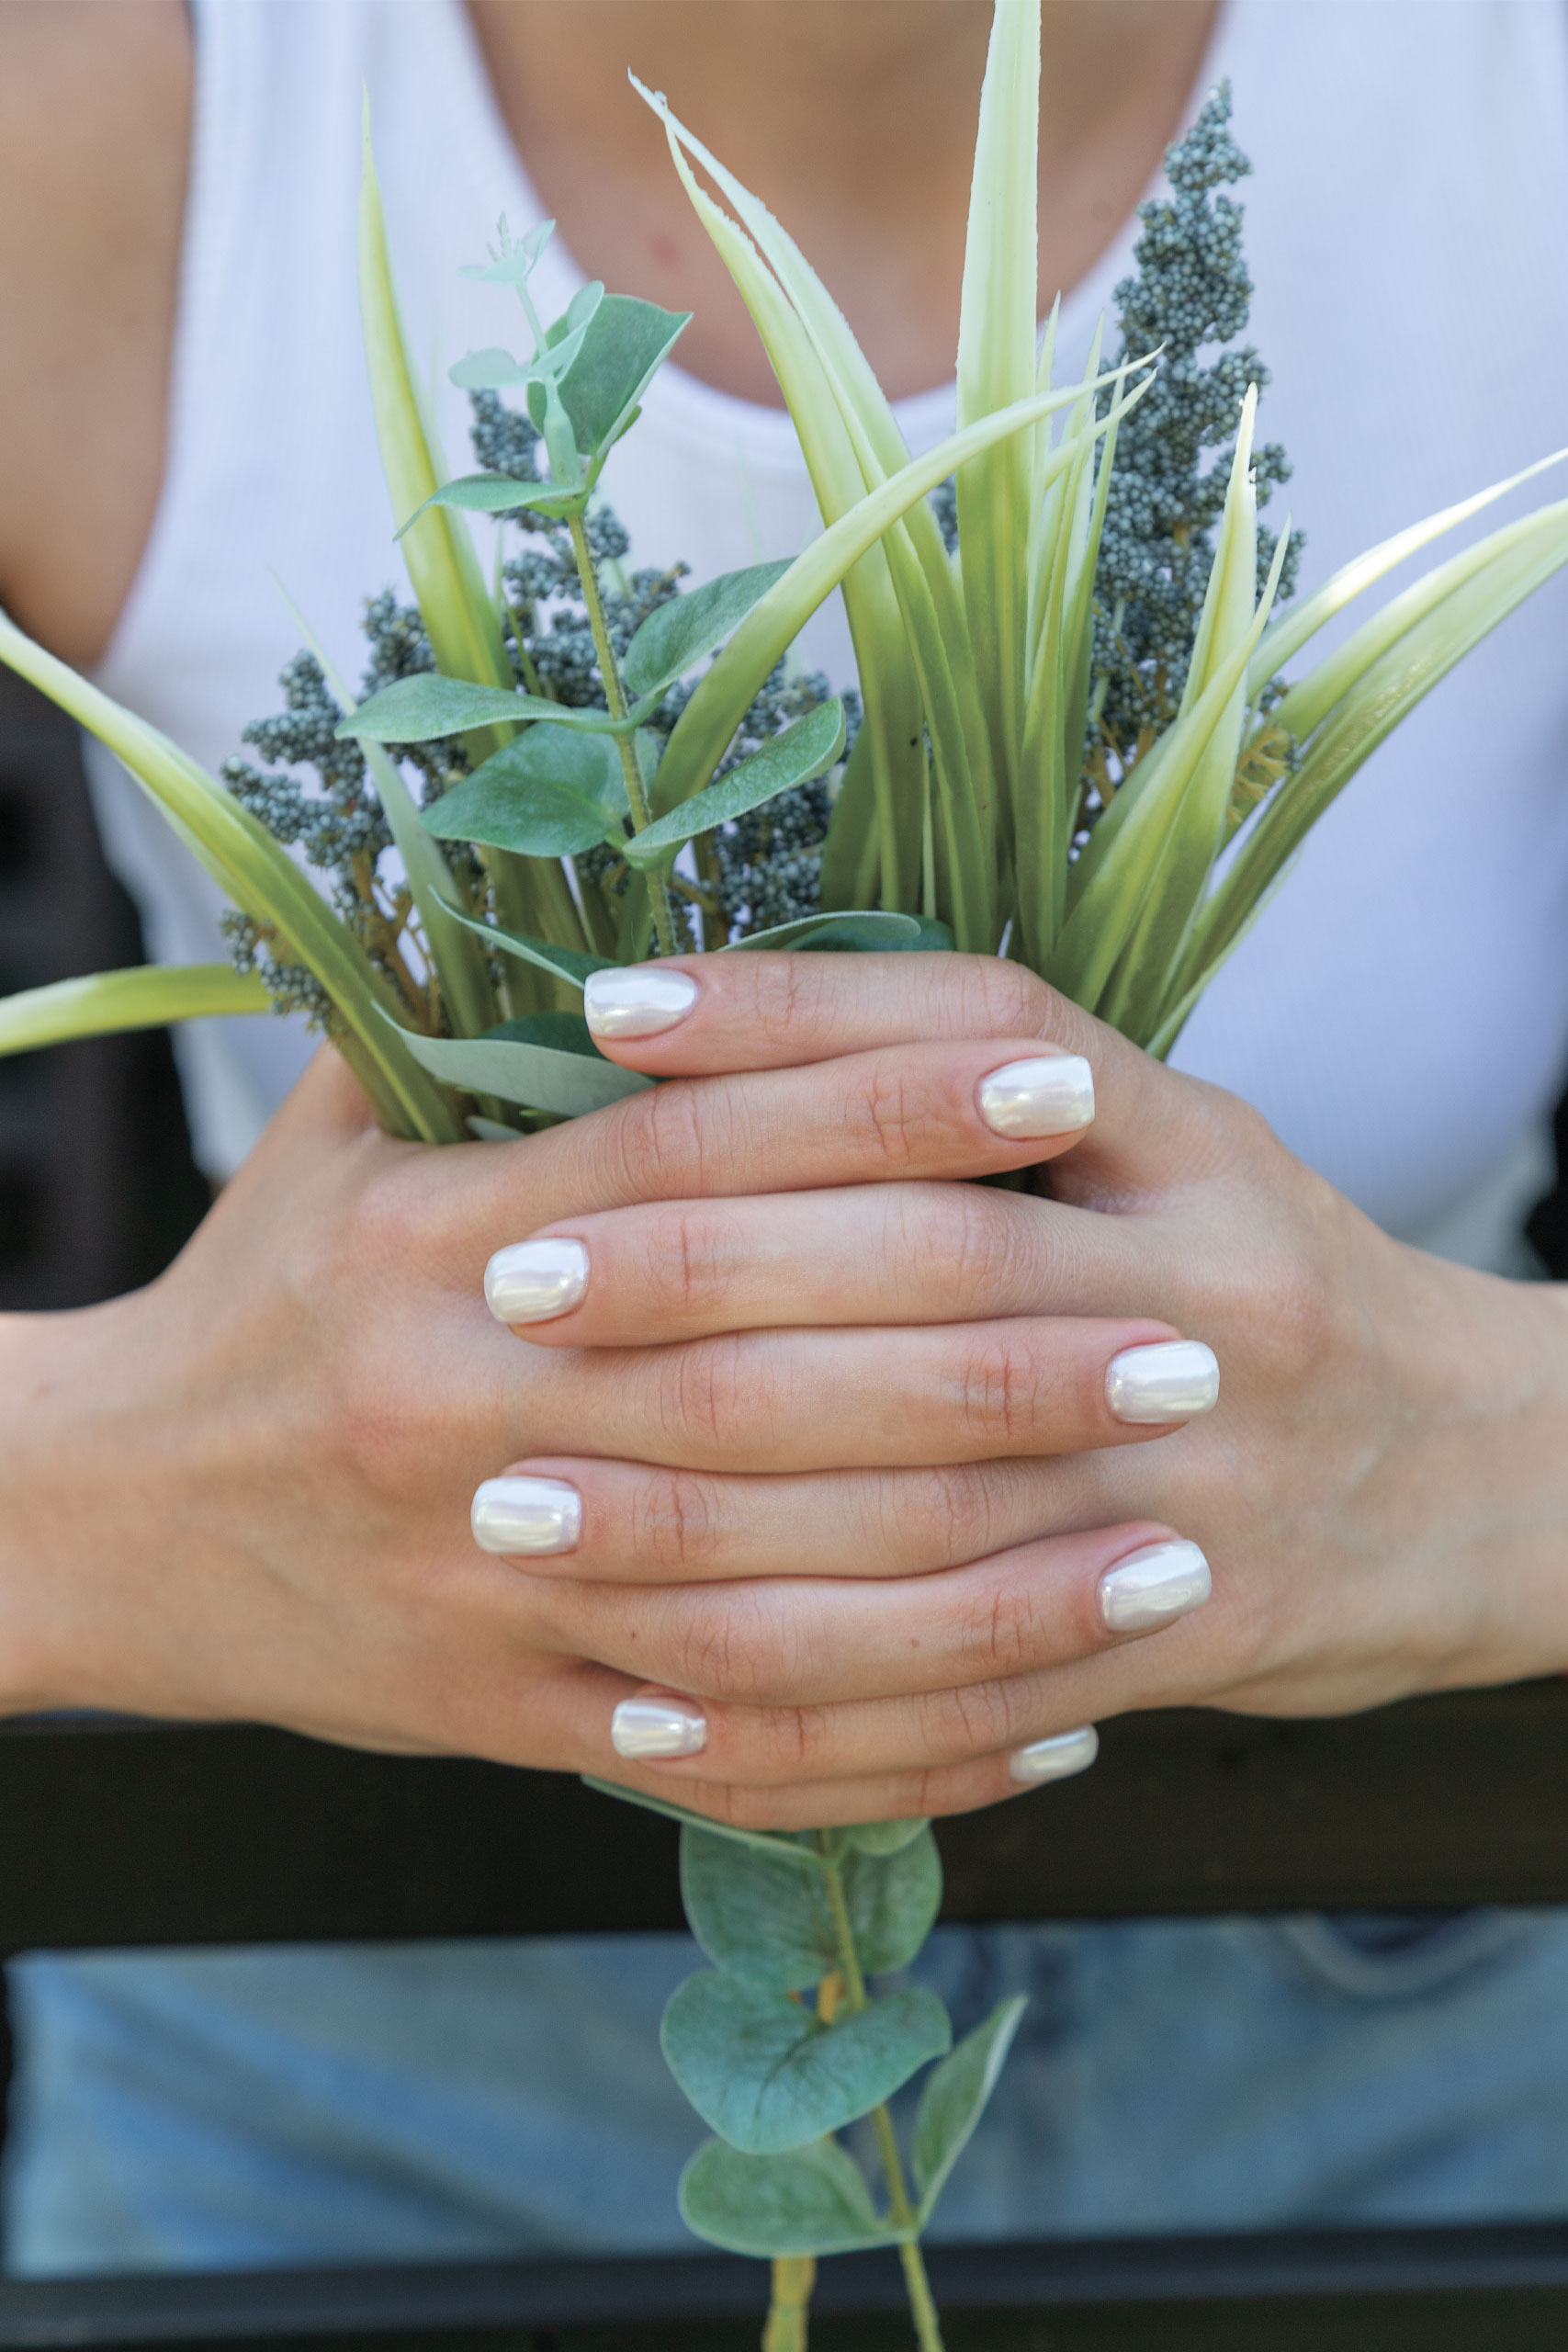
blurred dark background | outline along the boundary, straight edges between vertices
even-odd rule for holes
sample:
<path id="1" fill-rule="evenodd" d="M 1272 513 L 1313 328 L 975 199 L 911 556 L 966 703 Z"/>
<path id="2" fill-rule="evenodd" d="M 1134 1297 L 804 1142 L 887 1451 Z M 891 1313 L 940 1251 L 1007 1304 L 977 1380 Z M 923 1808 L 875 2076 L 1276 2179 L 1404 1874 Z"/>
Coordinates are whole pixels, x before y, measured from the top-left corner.
<path id="1" fill-rule="evenodd" d="M 209 1204 L 209 1188 L 192 1160 L 174 1060 L 165 1032 L 94 1040 L 0 1059 L 0 1309 L 47 1309 L 84 1305 L 148 1282 L 175 1255 Z M 144 960 L 140 926 L 131 900 L 107 867 L 98 846 L 73 724 L 17 678 L 0 671 L 0 994 Z"/>

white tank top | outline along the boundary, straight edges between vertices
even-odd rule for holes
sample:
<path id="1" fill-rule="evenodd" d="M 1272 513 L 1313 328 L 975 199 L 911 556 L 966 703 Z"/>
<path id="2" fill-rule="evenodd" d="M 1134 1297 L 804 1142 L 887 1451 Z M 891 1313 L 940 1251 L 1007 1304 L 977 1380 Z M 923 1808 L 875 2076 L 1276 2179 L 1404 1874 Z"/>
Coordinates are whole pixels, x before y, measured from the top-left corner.
<path id="1" fill-rule="evenodd" d="M 519 232 L 540 210 L 497 111 L 458 0 L 197 0 L 195 134 L 164 486 L 148 549 L 99 679 L 215 770 L 248 719 L 276 707 L 276 673 L 299 643 L 274 573 L 355 677 L 360 599 L 400 579 L 359 349 L 354 251 L 361 87 L 367 91 L 410 345 L 434 385 L 452 469 L 468 463 L 466 404 L 444 375 L 464 348 L 505 339 L 504 297 L 457 278 L 503 211 Z M 1260 424 L 1296 462 L 1286 500 L 1307 534 L 1306 584 L 1386 534 L 1567 441 L 1568 28 L 1561 0 L 1230 0 L 1194 93 L 1231 76 L 1236 134 L 1256 165 L 1242 191 L 1256 299 L 1251 333 L 1272 373 Z M 1379 752 L 1313 836 L 1290 879 L 1193 1018 L 1173 1058 L 1256 1103 L 1289 1144 L 1387 1227 L 1481 1262 L 1503 1262 L 1501 1238 L 1540 1175 L 1529 1148 L 1568 1072 L 1568 584 L 1559 580 L 1479 650 Z M 665 369 L 605 480 L 642 562 L 689 561 L 696 576 L 798 549 L 820 526 L 787 419 Z M 265 1019 L 187 1027 L 179 1043 L 198 1154 L 215 1174 L 233 1168 L 310 1050 L 299 1027 Z M 109 760 L 95 751 L 93 778 L 108 850 L 140 899 L 158 960 L 213 958 L 217 894 Z M 1063 307 L 1063 367 L 1077 367 L 1137 232 L 1132 221 Z M 825 608 L 804 649 L 840 684 L 853 683 L 847 632 Z M 951 386 L 902 404 L 907 436 L 926 446 L 952 423 Z M 541 269 L 547 317 L 579 278 L 558 240 Z M 720 149 L 743 169 L 739 132 Z"/>

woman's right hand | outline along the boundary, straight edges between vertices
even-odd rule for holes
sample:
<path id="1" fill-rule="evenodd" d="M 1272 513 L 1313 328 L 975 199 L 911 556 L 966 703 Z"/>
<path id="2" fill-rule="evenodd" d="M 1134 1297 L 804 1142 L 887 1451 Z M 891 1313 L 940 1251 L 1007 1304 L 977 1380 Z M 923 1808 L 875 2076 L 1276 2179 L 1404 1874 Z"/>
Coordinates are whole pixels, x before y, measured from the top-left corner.
<path id="1" fill-rule="evenodd" d="M 953 1050 L 913 1046 L 811 1069 L 682 1080 L 514 1144 L 427 1148 L 388 1139 L 336 1056 L 323 1051 L 175 1266 L 145 1292 L 69 1315 L 0 1317 L 0 1702 L 8 1713 L 79 1708 L 188 1719 L 249 1718 L 368 1747 L 479 1754 L 513 1763 L 645 1780 L 610 1744 L 614 1708 L 670 1668 L 671 1627 L 680 1617 L 681 1569 L 655 1566 L 613 1596 L 616 1665 L 647 1657 L 647 1678 L 568 1653 L 525 1562 L 487 1555 L 468 1530 L 473 1491 L 510 1460 L 570 1442 L 602 1457 L 660 1460 L 643 1383 L 606 1385 L 592 1351 L 525 1349 L 486 1311 L 483 1270 L 497 1248 L 562 1217 L 661 1200 L 860 1184 L 889 1174 L 888 1102 L 916 1116 L 921 1140 L 894 1173 L 953 1178 L 1030 1164 L 1076 1141 L 976 1136 L 972 1091 L 978 1074 L 1029 1049 L 993 1039 Z M 1086 1397 L 1100 1397 L 1108 1357 L 1162 1326 L 1077 1325 Z M 1078 1579 L 1147 1538 L 1143 1528 L 1056 1538 Z M 877 1792 L 859 1786 L 796 1796 L 846 1818 L 868 1817 Z M 950 1804 L 975 1803 L 1009 1786 L 1001 1758 L 977 1781 L 954 1772 Z M 793 1579 L 772 1589 L 809 1651 L 810 1584 Z M 756 1584 L 736 1588 L 737 1639 L 756 1621 Z M 1062 1442 L 1077 1442 L 1075 1419 L 1103 1407 L 1066 1400 Z M 679 1391 L 680 1347 L 660 1350 Z"/>

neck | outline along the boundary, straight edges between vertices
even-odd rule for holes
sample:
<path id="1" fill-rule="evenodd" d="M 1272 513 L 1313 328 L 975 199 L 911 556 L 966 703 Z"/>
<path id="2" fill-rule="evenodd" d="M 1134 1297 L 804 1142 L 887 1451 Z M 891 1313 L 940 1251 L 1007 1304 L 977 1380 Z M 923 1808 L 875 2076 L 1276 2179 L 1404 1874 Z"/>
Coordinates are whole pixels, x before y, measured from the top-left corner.
<path id="1" fill-rule="evenodd" d="M 468 0 L 501 110 L 538 193 L 580 266 L 619 289 L 697 313 L 680 347 L 682 366 L 740 397 L 777 402 L 777 390 L 742 306 L 675 179 L 659 125 L 626 85 L 627 67 L 669 94 L 676 111 L 783 220 L 841 303 L 885 388 L 896 398 L 951 377 L 976 119 L 991 15 L 986 0 Z M 1045 0 L 1041 93 L 1041 304 L 1072 287 L 1116 235 L 1182 121 L 1219 0 Z"/>

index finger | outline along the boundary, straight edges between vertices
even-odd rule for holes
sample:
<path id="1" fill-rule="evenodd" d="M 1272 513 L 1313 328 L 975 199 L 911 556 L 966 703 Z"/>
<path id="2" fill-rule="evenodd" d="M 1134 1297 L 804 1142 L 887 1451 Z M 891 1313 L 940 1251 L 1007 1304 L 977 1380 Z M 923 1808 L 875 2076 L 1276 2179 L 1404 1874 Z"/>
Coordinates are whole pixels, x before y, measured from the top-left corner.
<path id="1" fill-rule="evenodd" d="M 605 1057 L 653 1075 L 705 1075 L 797 1066 L 891 1046 L 1004 1037 L 1046 1041 L 1067 1052 L 1099 1060 L 1109 1032 L 1028 970 L 1001 957 L 945 953 L 872 954 L 760 950 L 682 957 L 595 972 L 585 985 L 584 1010 L 595 1041 Z"/>

